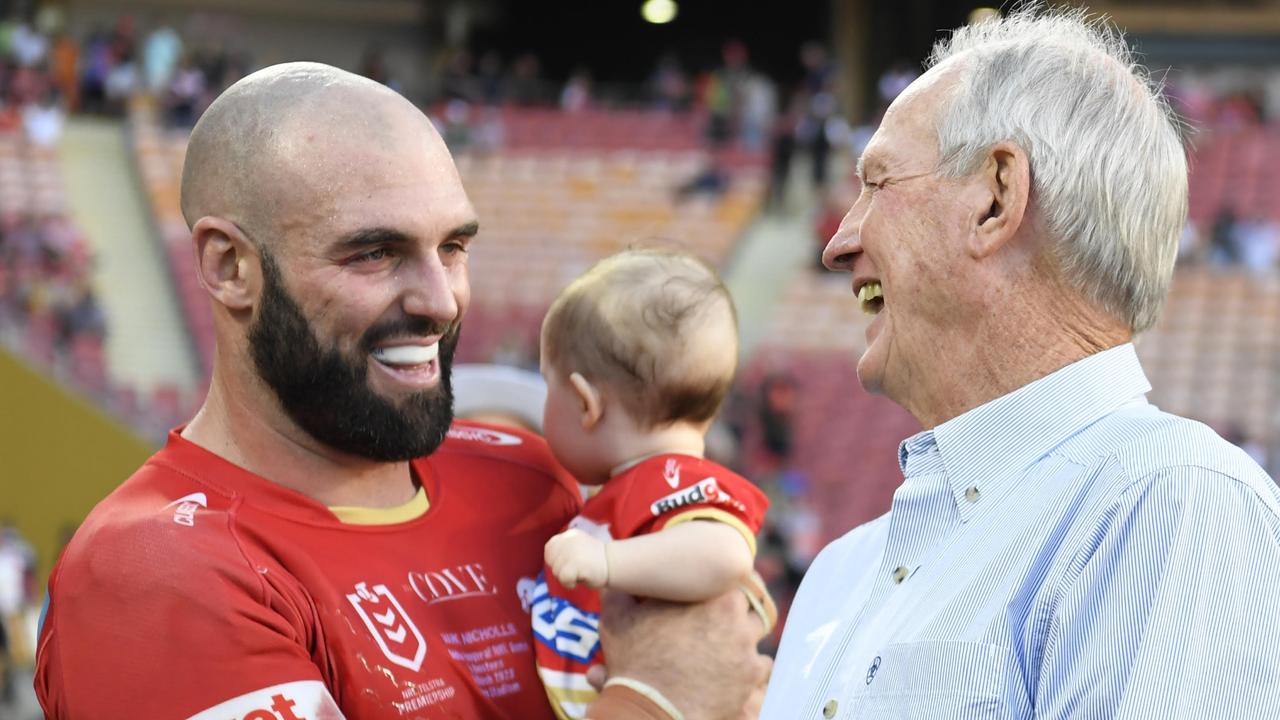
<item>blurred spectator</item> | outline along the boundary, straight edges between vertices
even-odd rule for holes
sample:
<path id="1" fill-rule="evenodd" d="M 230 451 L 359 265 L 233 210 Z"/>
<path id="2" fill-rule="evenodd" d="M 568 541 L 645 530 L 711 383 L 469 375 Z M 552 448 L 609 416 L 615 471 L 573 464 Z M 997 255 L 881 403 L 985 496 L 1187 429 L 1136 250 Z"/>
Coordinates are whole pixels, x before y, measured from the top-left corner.
<path id="1" fill-rule="evenodd" d="M 652 106 L 657 109 L 669 111 L 683 111 L 689 109 L 691 98 L 690 85 L 688 77 L 681 66 L 678 57 L 673 53 L 668 52 L 662 55 L 648 81 L 648 90 Z"/>
<path id="2" fill-rule="evenodd" d="M 174 126 L 189 128 L 193 126 L 201 110 L 208 91 L 208 84 L 204 71 L 194 60 L 192 54 L 188 53 L 183 56 L 179 66 L 173 74 L 164 102 L 169 123 Z"/>
<path id="3" fill-rule="evenodd" d="M 86 42 L 84 50 L 79 95 L 82 110 L 91 113 L 100 113 L 106 111 L 106 96 L 105 91 L 107 78 L 113 64 L 111 40 L 106 32 L 99 28 L 93 31 Z"/>
<path id="4" fill-rule="evenodd" d="M 789 102 L 784 111 L 775 121 L 772 129 L 770 159 L 769 206 L 775 209 L 781 209 L 785 203 L 788 183 L 797 142 L 797 134 L 802 115 L 804 98 L 802 93 L 796 93 Z"/>
<path id="5" fill-rule="evenodd" d="M 739 134 L 740 146 L 749 151 L 759 151 L 763 149 L 777 113 L 777 96 L 774 84 L 770 79 L 762 74 L 753 72 L 748 74 L 744 82 Z"/>
<path id="6" fill-rule="evenodd" d="M 833 89 L 835 71 L 834 66 L 830 60 L 825 46 L 815 40 L 803 44 L 800 51 L 801 64 L 804 70 L 803 87 L 805 92 L 811 96 L 825 92 L 829 92 Z"/>
<path id="7" fill-rule="evenodd" d="M 479 101 L 486 105 L 497 105 L 503 101 L 504 85 L 506 81 L 503 74 L 503 65 L 501 56 L 497 51 L 489 50 L 482 55 L 478 64 L 476 78 L 476 89 L 479 94 Z"/>
<path id="8" fill-rule="evenodd" d="M 15 24 L 10 32 L 9 43 L 12 55 L 20 67 L 35 68 L 42 65 L 48 51 L 48 42 L 46 38 L 25 21 L 20 21 Z"/>
<path id="9" fill-rule="evenodd" d="M 1179 239 L 1178 258 L 1178 263 L 1183 265 L 1200 262 L 1202 258 L 1203 242 L 1198 226 L 1193 220 L 1189 219 L 1185 223 L 1183 231 Z"/>
<path id="10" fill-rule="evenodd" d="M 900 59 L 896 62 L 880 76 L 877 85 L 879 96 L 882 103 L 887 106 L 916 79 L 918 73 L 909 62 Z"/>
<path id="11" fill-rule="evenodd" d="M 532 53 L 524 53 L 517 58 L 513 64 L 505 93 L 507 100 L 519 106 L 532 106 L 544 104 L 547 100 L 546 86 L 541 74 L 541 63 L 536 55 Z"/>
<path id="12" fill-rule="evenodd" d="M 473 151 L 484 154 L 495 152 L 503 146 L 506 138 L 505 127 L 502 120 L 501 110 L 496 105 L 487 105 L 482 109 L 480 122 L 473 124 L 470 140 Z"/>
<path id="13" fill-rule="evenodd" d="M 723 194 L 728 187 L 729 181 L 728 173 L 724 169 L 718 153 L 714 151 L 709 154 L 703 167 L 691 178 L 677 188 L 675 196 L 677 201 L 684 201 L 700 195 L 716 198 Z"/>
<path id="14" fill-rule="evenodd" d="M 13 666 L 16 659 L 30 657 L 32 648 L 25 634 L 25 618 L 33 603 L 36 560 L 34 549 L 19 532 L 11 519 L 0 520 L 0 671 L 0 702 L 10 706 L 14 696 Z"/>
<path id="15" fill-rule="evenodd" d="M 179 61 L 183 56 L 183 43 L 177 32 L 169 26 L 162 26 L 153 30 L 147 37 L 143 45 L 143 60 L 145 79 L 145 86 L 152 95 L 159 96 L 168 90 Z"/>
<path id="16" fill-rule="evenodd" d="M 835 118 L 836 98 L 832 92 L 822 92 L 809 97 L 807 111 L 797 129 L 797 142 L 808 147 L 811 155 L 811 179 L 815 189 L 821 191 L 827 186 L 829 162 L 832 147 L 830 125 Z"/>
<path id="17" fill-rule="evenodd" d="M 1235 214 L 1229 207 L 1223 207 L 1214 219 L 1210 234 L 1209 258 L 1212 263 L 1225 265 L 1234 264 L 1240 262 L 1240 255 L 1236 240 L 1236 219 Z"/>
<path id="18" fill-rule="evenodd" d="M 367 48 L 362 57 L 358 73 L 365 77 L 387 86 L 397 91 L 401 90 L 400 84 L 391 74 L 381 50 L 377 48 Z"/>
<path id="19" fill-rule="evenodd" d="M 131 45 L 121 44 L 115 63 L 110 69 L 107 74 L 103 89 L 105 98 L 107 111 L 113 114 L 121 114 L 127 106 L 129 99 L 142 88 L 140 74 Z"/>
<path id="20" fill-rule="evenodd" d="M 452 51 L 447 57 L 440 78 L 442 98 L 446 100 L 461 100 L 469 103 L 475 100 L 477 94 L 476 90 L 475 79 L 472 74 L 472 57 L 470 52 L 463 47 Z"/>
<path id="21" fill-rule="evenodd" d="M 455 153 L 466 148 L 471 144 L 472 136 L 472 129 L 470 121 L 471 107 L 467 101 L 459 98 L 455 98 L 446 102 L 441 116 L 435 119 L 436 126 L 447 146 Z"/>
<path id="22" fill-rule="evenodd" d="M 53 147 L 60 141 L 65 122 L 65 112 L 59 101 L 57 89 L 49 87 L 40 102 L 27 104 L 22 110 L 22 123 L 28 139 L 37 146 L 46 147 Z"/>
<path id="23" fill-rule="evenodd" d="M 1235 226 L 1233 236 L 1234 244 L 1244 265 L 1251 270 L 1258 273 L 1268 272 L 1275 269 L 1280 252 L 1280 225 L 1259 213 L 1255 213 L 1250 216 L 1237 222 Z"/>
<path id="24" fill-rule="evenodd" d="M 589 70 L 580 67 L 573 72 L 561 92 L 559 105 L 562 110 L 568 112 L 578 112 L 587 108 L 591 101 L 591 76 Z"/>
<path id="25" fill-rule="evenodd" d="M 63 99 L 65 106 L 69 112 L 76 112 L 79 108 L 79 85 L 77 73 L 80 60 L 80 48 L 69 34 L 62 32 L 55 37 L 50 54 L 49 77 Z"/>
<path id="26" fill-rule="evenodd" d="M 827 272 L 822 260 L 822 253 L 829 241 L 839 228 L 840 224 L 848 210 L 856 199 L 856 191 L 846 187 L 836 187 L 823 194 L 823 202 L 819 210 L 814 226 L 814 235 L 815 247 L 813 251 L 814 269 L 820 272 Z"/>
<path id="27" fill-rule="evenodd" d="M 720 147 L 730 142 L 737 132 L 745 100 L 746 86 L 752 75 L 748 63 L 747 47 L 739 40 L 729 40 L 722 47 L 722 65 L 708 75 L 703 85 L 702 102 L 708 113 L 707 138 L 712 147 Z"/>
<path id="28" fill-rule="evenodd" d="M 798 388 L 795 380 L 789 373 L 774 373 L 765 377 L 760 388 L 759 415 L 762 431 L 763 445 L 775 467 L 785 467 L 792 457 L 793 420 Z"/>

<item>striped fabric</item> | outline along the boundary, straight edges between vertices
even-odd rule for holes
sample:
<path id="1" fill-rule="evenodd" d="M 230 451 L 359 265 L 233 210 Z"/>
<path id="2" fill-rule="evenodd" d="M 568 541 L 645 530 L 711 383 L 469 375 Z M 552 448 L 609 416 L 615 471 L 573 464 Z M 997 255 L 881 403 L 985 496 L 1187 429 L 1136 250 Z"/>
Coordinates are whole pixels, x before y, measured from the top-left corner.
<path id="1" fill-rule="evenodd" d="M 1123 345 L 1085 359 L 902 443 L 899 456 L 905 478 L 888 513 L 831 544 L 814 562 L 791 609 L 762 715 L 766 720 L 836 718 L 1250 719 L 1280 718 L 1280 490 L 1250 458 L 1200 424 L 1161 412 L 1145 400 L 1148 384 L 1131 345 Z"/>

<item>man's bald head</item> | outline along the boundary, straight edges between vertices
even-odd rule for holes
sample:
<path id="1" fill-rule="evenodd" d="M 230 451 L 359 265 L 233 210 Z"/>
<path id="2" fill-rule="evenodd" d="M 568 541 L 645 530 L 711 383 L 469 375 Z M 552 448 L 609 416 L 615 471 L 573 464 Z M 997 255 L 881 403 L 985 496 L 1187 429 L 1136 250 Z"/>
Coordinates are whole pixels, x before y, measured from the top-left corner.
<path id="1" fill-rule="evenodd" d="M 405 98 L 379 83 L 321 63 L 297 62 L 272 66 L 247 76 L 230 87 L 212 103 L 192 131 L 185 159 L 181 188 L 181 209 L 189 227 L 206 215 L 227 218 L 251 235 L 270 237 L 298 210 L 318 210 L 328 192 L 339 191 L 338 183 L 357 162 L 367 162 L 367 154 L 392 155 L 405 150 L 410 143 L 426 143 L 443 151 L 443 144 L 427 118 Z"/>

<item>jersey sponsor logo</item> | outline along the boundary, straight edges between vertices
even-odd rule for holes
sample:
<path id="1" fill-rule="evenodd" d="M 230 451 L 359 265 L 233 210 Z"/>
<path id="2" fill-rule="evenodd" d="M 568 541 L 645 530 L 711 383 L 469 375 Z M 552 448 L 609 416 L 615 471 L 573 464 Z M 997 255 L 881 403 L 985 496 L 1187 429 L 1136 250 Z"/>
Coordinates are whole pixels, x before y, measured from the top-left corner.
<path id="1" fill-rule="evenodd" d="M 522 439 L 518 436 L 485 428 L 458 426 L 453 426 L 447 431 L 447 436 L 454 439 L 481 443 L 498 446 L 510 446 L 522 444 Z"/>
<path id="2" fill-rule="evenodd" d="M 708 504 L 729 505 L 742 512 L 746 511 L 745 506 L 719 487 L 715 477 L 707 477 L 696 484 L 663 497 L 653 503 L 650 508 L 652 515 L 656 517 L 680 508 L 691 505 Z"/>
<path id="3" fill-rule="evenodd" d="M 665 463 L 663 474 L 665 480 L 672 489 L 678 488 L 680 481 L 680 467 L 678 461 L 674 458 L 668 458 Z"/>
<path id="4" fill-rule="evenodd" d="M 173 518 L 174 523 L 194 527 L 194 516 L 198 508 L 207 508 L 207 498 L 203 492 L 196 492 L 178 499 L 165 506 L 166 509 L 176 506 Z"/>
<path id="5" fill-rule="evenodd" d="M 416 672 L 420 670 L 426 651 L 426 643 L 422 635 L 394 596 L 384 584 L 374 585 L 371 589 L 363 582 L 355 585 L 355 592 L 346 596 L 357 612 L 385 655 L 392 663 Z"/>
<path id="6" fill-rule="evenodd" d="M 422 600 L 428 604 L 452 600 L 495 595 L 499 589 L 490 583 L 481 563 L 468 563 L 444 569 L 421 572 L 408 572 L 409 584 L 415 594 Z"/>
<path id="7" fill-rule="evenodd" d="M 599 624 L 599 615 L 581 610 L 567 600 L 550 594 L 544 572 L 539 574 L 534 592 L 531 617 L 535 639 L 559 655 L 580 663 L 590 663 L 597 654 L 600 647 Z"/>
<path id="8" fill-rule="evenodd" d="M 191 716 L 187 720 L 342 720 L 342 713 L 323 684 L 315 680 L 293 682 L 260 689 L 237 697 Z"/>

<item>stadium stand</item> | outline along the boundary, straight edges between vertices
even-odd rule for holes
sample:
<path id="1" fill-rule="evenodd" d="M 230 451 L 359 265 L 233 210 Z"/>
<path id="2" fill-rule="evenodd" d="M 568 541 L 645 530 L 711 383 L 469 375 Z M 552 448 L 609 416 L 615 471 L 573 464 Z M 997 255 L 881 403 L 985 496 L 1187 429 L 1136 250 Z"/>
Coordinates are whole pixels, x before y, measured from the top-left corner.
<path id="1" fill-rule="evenodd" d="M 20 132 L 0 132 L 0 219 L 0 332 L 10 340 L 9 345 L 36 365 L 50 369 L 56 377 L 110 406 L 114 389 L 106 376 L 103 347 L 106 325 L 92 293 L 91 276 L 92 259 L 81 232 L 66 215 L 66 198 L 54 149 L 31 143 Z"/>

